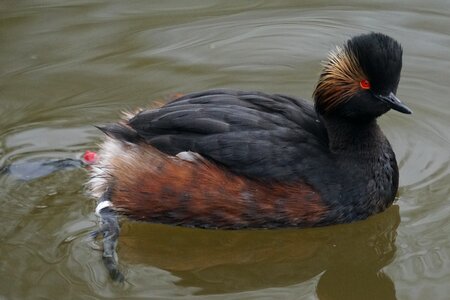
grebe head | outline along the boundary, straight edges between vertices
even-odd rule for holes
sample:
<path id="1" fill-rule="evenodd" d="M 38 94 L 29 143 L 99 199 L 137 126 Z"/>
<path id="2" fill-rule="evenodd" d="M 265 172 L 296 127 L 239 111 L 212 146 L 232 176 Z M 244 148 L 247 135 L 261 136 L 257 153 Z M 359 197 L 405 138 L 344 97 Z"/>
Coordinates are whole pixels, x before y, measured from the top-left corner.
<path id="1" fill-rule="evenodd" d="M 315 106 L 318 113 L 324 116 L 333 116 L 358 120 L 372 120 L 388 111 L 390 108 L 409 115 L 412 111 L 395 96 L 399 82 L 402 65 L 402 48 L 400 44 L 389 36 L 379 33 L 370 33 L 357 36 L 347 41 L 343 48 L 338 48 L 330 53 L 323 70 L 316 88 L 314 92 Z"/>

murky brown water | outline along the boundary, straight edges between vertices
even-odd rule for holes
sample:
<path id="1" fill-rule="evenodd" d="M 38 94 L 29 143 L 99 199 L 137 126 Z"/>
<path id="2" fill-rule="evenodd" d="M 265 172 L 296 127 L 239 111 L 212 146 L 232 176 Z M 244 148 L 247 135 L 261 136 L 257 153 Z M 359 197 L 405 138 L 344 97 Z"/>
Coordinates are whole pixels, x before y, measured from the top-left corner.
<path id="1" fill-rule="evenodd" d="M 43 176 L 37 173 L 24 174 L 32 180 L 21 180 L 12 175 L 0 175 L 0 298 L 13 299 L 97 299 L 101 298 L 210 299 L 448 299 L 450 292 L 450 224 L 449 219 L 450 151 L 450 5 L 447 0 L 351 1 L 343 5 L 338 1 L 123 1 L 115 0 L 27 1 L 1 0 L 0 5 L 0 166 L 31 164 L 41 158 L 77 158 L 85 149 L 95 149 L 102 135 L 91 125 L 116 120 L 121 109 L 138 107 L 171 94 L 221 87 L 282 93 L 310 97 L 320 69 L 320 62 L 331 48 L 355 34 L 370 31 L 381 31 L 398 39 L 404 46 L 404 71 L 398 94 L 415 112 L 411 117 L 392 112 L 379 120 L 397 154 L 401 169 L 400 195 L 396 205 L 383 214 L 355 224 L 307 230 L 208 231 L 138 223 L 124 222 L 118 251 L 128 282 L 123 286 L 111 283 L 101 262 L 101 254 L 87 236 L 96 226 L 94 202 L 82 191 L 87 172 L 78 168 Z"/>

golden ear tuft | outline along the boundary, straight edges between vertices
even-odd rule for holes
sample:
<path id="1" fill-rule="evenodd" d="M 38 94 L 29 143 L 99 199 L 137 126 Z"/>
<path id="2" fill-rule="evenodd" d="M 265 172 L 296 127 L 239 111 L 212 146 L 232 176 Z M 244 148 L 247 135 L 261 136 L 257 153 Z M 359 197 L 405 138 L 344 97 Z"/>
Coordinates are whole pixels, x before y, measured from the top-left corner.
<path id="1" fill-rule="evenodd" d="M 331 51 L 328 56 L 328 60 L 324 63 L 324 67 L 317 86 L 314 92 L 314 96 L 316 103 L 324 113 L 332 110 L 337 106 L 349 100 L 351 96 L 358 92 L 360 88 L 363 88 L 361 82 L 367 78 L 361 68 L 356 57 L 352 52 L 345 48 L 336 47 L 336 49 Z M 370 89 L 370 83 L 366 80 L 369 87 Z"/>

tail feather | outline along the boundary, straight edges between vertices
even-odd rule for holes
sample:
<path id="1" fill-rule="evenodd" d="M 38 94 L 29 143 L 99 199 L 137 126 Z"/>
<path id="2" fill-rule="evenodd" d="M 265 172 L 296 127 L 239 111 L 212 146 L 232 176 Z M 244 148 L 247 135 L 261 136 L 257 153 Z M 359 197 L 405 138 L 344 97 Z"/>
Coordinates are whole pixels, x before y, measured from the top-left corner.
<path id="1" fill-rule="evenodd" d="M 117 123 L 111 123 L 106 125 L 98 126 L 94 126 L 96 127 L 108 136 L 117 140 L 122 141 L 133 143 L 138 143 L 141 139 L 141 138 L 135 130 L 128 126 L 123 124 Z"/>

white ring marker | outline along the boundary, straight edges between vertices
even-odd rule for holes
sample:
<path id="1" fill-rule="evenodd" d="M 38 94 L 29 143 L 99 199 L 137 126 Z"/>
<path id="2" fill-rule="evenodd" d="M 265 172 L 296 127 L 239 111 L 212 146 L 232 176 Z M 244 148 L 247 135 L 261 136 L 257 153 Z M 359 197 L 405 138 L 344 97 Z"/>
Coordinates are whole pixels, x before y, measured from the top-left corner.
<path id="1" fill-rule="evenodd" d="M 97 206 L 95 210 L 95 214 L 100 217 L 100 211 L 104 208 L 108 207 L 112 207 L 113 205 L 114 204 L 110 201 L 103 201 L 101 202 L 100 202 Z"/>

